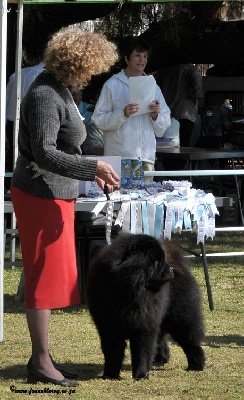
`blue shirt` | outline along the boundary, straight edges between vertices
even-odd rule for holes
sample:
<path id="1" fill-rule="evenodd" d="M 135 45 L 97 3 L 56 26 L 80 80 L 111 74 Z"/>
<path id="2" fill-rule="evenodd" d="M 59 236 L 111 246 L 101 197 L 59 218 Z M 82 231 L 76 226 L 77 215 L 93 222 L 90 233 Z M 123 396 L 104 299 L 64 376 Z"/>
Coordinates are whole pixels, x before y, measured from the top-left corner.
<path id="1" fill-rule="evenodd" d="M 91 117 L 93 113 L 92 112 L 87 110 L 87 107 L 91 106 L 91 104 L 81 101 L 78 107 L 80 113 L 84 119 L 83 123 L 84 122 L 86 124 L 92 124 Z"/>

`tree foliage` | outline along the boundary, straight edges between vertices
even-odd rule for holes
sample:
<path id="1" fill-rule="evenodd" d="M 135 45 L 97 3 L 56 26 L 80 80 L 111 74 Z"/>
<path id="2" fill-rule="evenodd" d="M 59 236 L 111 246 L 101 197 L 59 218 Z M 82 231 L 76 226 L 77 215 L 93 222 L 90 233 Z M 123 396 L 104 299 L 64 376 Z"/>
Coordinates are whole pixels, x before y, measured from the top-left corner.
<path id="1" fill-rule="evenodd" d="M 241 18 L 242 2 L 236 0 L 231 2 L 212 1 L 208 2 L 204 1 L 192 2 L 146 3 L 123 2 L 115 10 L 104 17 L 96 21 L 95 29 L 106 34 L 111 39 L 119 41 L 126 37 L 139 35 L 159 24 L 162 26 L 166 23 L 167 29 L 164 30 L 164 39 L 175 44 L 179 43 L 179 38 L 187 37 L 189 25 L 198 33 L 215 27 L 223 17 L 225 10 L 228 18 Z M 170 20 L 170 28 L 167 26 Z"/>
<path id="2" fill-rule="evenodd" d="M 129 37 L 140 35 L 152 43 L 154 59 L 152 57 L 150 68 L 155 68 L 158 62 L 162 65 L 171 64 L 177 62 L 193 62 L 194 54 L 189 47 L 193 42 L 198 43 L 199 39 L 204 38 L 211 32 L 218 31 L 223 20 L 230 18 L 240 18 L 242 9 L 242 4 L 238 1 L 227 2 L 215 1 L 208 2 L 204 1 L 190 2 L 152 3 L 122 3 L 118 8 L 101 19 L 95 25 L 97 31 L 101 31 L 118 44 L 120 49 L 124 47 Z M 205 46 L 207 41 L 200 41 L 200 45 L 204 43 Z M 232 47 L 232 42 L 229 42 L 229 46 Z M 204 58 L 208 59 L 208 55 Z"/>
<path id="3" fill-rule="evenodd" d="M 23 48 L 26 62 L 30 65 L 36 63 L 42 52 L 43 48 L 53 32 L 66 25 L 91 20 L 95 21 L 95 30 L 102 32 L 109 38 L 121 45 L 129 37 L 142 34 L 150 40 L 157 51 L 164 49 L 166 56 L 169 48 L 173 52 L 186 44 L 191 40 L 205 34 L 207 31 L 217 29 L 220 22 L 220 13 L 223 8 L 222 1 L 211 1 L 155 3 L 135 3 L 125 2 L 105 3 L 55 4 L 24 5 L 24 12 Z M 17 20 L 17 4 L 12 4 L 8 16 L 8 27 L 7 76 L 14 71 L 14 62 L 16 42 Z M 241 14 L 242 2 L 237 0 L 230 2 L 223 2 L 228 9 L 228 17 L 233 18 L 240 18 Z"/>

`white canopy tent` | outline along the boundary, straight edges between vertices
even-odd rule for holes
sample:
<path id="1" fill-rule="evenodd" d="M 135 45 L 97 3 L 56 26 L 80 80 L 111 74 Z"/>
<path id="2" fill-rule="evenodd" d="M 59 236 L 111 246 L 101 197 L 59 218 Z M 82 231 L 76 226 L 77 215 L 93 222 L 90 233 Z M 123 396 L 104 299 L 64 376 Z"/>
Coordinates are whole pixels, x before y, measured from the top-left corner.
<path id="1" fill-rule="evenodd" d="M 2 11 L 0 25 L 1 34 L 0 43 L 0 55 L 1 59 L 0 68 L 0 88 L 1 92 L 0 101 L 0 341 L 3 341 L 4 335 L 3 323 L 4 309 L 4 250 L 5 245 L 4 236 L 4 187 L 5 165 L 5 119 L 6 97 L 6 69 L 7 37 L 7 10 L 8 4 L 14 3 L 18 3 L 18 19 L 17 38 L 16 55 L 15 72 L 18 78 L 16 85 L 16 113 L 14 125 L 15 134 L 14 141 L 14 159 L 16 159 L 18 149 L 17 144 L 20 96 L 20 87 L 22 52 L 22 40 L 23 18 L 23 10 L 24 4 L 66 3 L 65 4 L 69 2 L 74 4 L 73 0 L 0 0 L 1 9 Z M 119 3 L 124 0 L 75 0 L 78 3 Z M 165 2 L 176 2 L 180 0 L 130 0 L 134 2 L 156 3 Z M 213 0 L 203 0 L 206 1 L 215 1 Z M 190 0 L 193 1 L 200 1 L 198 0 Z"/>

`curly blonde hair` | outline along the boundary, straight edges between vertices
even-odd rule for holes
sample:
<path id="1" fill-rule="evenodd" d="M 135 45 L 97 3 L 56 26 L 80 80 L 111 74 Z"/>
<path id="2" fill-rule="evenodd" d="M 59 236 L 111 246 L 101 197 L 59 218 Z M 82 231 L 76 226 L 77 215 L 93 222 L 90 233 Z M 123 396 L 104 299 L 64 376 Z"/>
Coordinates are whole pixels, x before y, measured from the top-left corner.
<path id="1" fill-rule="evenodd" d="M 46 70 L 56 77 L 55 78 L 66 86 L 77 87 L 81 88 L 86 85 L 91 76 L 106 72 L 113 66 L 118 59 L 118 52 L 115 44 L 107 40 L 106 37 L 100 34 L 87 32 L 78 27 L 67 27 L 54 34 L 48 43 L 44 55 L 44 62 Z"/>

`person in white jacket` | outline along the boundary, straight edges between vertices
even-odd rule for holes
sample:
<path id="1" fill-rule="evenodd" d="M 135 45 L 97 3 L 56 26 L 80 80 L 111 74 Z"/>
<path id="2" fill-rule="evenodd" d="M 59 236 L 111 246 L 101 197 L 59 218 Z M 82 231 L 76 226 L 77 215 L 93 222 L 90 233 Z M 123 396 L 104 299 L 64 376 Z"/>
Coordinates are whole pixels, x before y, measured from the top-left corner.
<path id="1" fill-rule="evenodd" d="M 154 170 L 156 147 L 156 137 L 162 137 L 165 131 L 171 125 L 170 112 L 163 95 L 158 85 L 156 85 L 155 99 L 148 104 L 148 113 L 138 115 L 134 115 L 139 109 L 139 104 L 135 103 L 130 103 L 129 86 L 129 78 L 146 75 L 144 71 L 147 64 L 150 53 L 150 47 L 148 43 L 139 38 L 132 40 L 127 50 L 125 56 L 126 68 L 115 74 L 105 82 L 103 86 L 93 114 L 92 119 L 96 126 L 104 132 L 104 155 L 115 156 L 121 155 L 121 159 L 142 160 L 144 170 Z"/>
<path id="2" fill-rule="evenodd" d="M 44 64 L 41 60 L 41 62 L 33 66 L 25 67 L 21 69 L 21 101 L 22 101 L 28 90 L 30 86 L 35 79 L 44 69 Z M 14 72 L 10 77 L 6 89 L 6 119 L 10 121 L 14 121 L 15 113 L 15 88 L 17 76 Z"/>
<path id="3" fill-rule="evenodd" d="M 16 99 L 15 88 L 17 76 L 14 72 L 10 77 L 6 89 L 6 123 L 5 127 L 6 131 L 5 138 L 5 170 L 9 172 L 13 172 L 13 163 L 14 133 L 14 124 L 16 108 Z M 44 69 L 44 62 L 39 62 L 41 63 L 29 67 L 25 67 L 21 69 L 21 82 L 20 101 L 22 101 L 26 94 L 30 86 L 35 79 Z M 5 178 L 4 183 L 6 193 L 10 188 L 10 178 Z"/>
<path id="4" fill-rule="evenodd" d="M 13 169 L 13 139 L 14 141 L 13 135 L 14 123 L 16 108 L 16 97 L 15 88 L 17 76 L 14 72 L 10 77 L 6 89 L 6 142 L 6 170 L 11 172 Z M 21 82 L 20 101 L 22 101 L 32 83 L 39 74 L 44 71 L 44 64 L 41 60 L 41 62 L 33 66 L 25 67 L 21 69 Z"/>

